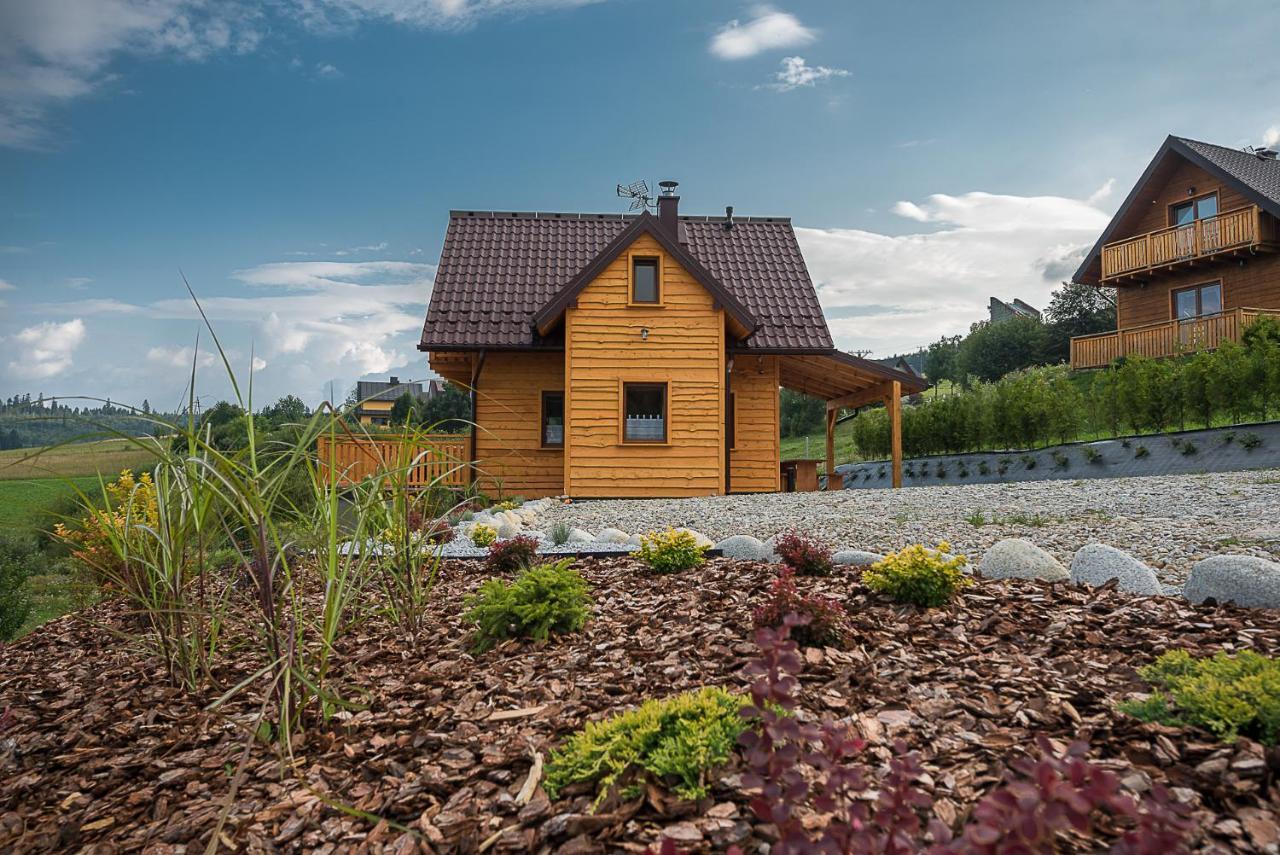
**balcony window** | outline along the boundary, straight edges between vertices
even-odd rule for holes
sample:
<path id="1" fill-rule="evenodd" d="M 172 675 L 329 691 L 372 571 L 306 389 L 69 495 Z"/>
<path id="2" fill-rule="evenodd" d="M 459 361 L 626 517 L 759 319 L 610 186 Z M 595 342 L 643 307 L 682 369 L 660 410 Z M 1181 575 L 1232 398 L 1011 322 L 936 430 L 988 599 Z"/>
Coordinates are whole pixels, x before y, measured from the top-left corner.
<path id="1" fill-rule="evenodd" d="M 563 448 L 564 442 L 564 393 L 559 391 L 543 391 L 542 398 L 540 426 L 541 444 L 542 448 Z"/>
<path id="2" fill-rule="evenodd" d="M 1176 291 L 1173 293 L 1175 318 L 1179 320 L 1186 320 L 1208 315 L 1218 314 L 1223 311 L 1221 282 L 1214 282 Z"/>
<path id="3" fill-rule="evenodd" d="M 1178 226 L 1189 225 L 1195 221 L 1205 219 L 1216 216 L 1218 212 L 1218 198 L 1216 192 L 1172 207 L 1171 214 L 1171 225 Z"/>
<path id="4" fill-rule="evenodd" d="M 667 383 L 623 383 L 624 424 L 623 435 L 624 442 L 642 442 L 661 443 L 667 440 Z"/>

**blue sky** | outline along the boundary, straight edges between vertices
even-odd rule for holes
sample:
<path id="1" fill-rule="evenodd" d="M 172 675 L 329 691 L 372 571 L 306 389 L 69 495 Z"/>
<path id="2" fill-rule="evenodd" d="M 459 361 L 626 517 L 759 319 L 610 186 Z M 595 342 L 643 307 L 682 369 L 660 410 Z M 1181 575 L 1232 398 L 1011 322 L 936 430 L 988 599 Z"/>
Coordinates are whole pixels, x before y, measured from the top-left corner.
<path id="1" fill-rule="evenodd" d="M 993 294 L 1041 305 L 1098 232 L 1168 132 L 1239 146 L 1280 140 L 1280 102 L 1267 58 L 1280 38 L 1280 19 L 1271 3 L 780 3 L 493 0 L 281 0 L 260 4 L 203 0 L 5 0 L 0 3 L 0 394 L 90 395 L 165 406 L 180 400 L 199 326 L 178 272 L 187 274 L 239 368 L 256 358 L 256 396 L 264 402 L 292 391 L 312 403 L 366 375 L 427 376 L 416 342 L 450 208 L 621 211 L 614 183 L 676 177 L 685 212 L 791 215 L 839 345 L 885 355 L 967 329 Z M 218 368 L 203 354 L 199 393 L 211 399 L 226 392 Z"/>

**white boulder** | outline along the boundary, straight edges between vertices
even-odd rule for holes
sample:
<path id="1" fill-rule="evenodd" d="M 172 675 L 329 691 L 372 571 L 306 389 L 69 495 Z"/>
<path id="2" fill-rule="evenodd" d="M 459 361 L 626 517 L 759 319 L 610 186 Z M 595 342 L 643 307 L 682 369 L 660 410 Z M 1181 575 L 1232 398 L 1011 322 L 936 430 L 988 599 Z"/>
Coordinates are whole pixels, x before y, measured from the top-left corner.
<path id="1" fill-rule="evenodd" d="M 1046 551 L 1027 540 L 1020 538 L 1009 538 L 996 543 L 985 554 L 977 569 L 980 574 L 990 579 L 1036 579 L 1054 582 L 1067 580 L 1071 575 L 1061 563 Z"/>
<path id="2" fill-rule="evenodd" d="M 643 537 L 641 534 L 637 533 L 631 535 L 626 542 L 627 545 L 638 549 L 641 546 Z"/>
<path id="3" fill-rule="evenodd" d="M 674 529 L 678 532 L 684 532 L 693 535 L 699 547 L 705 549 L 710 548 L 714 545 L 712 541 L 704 535 L 694 530 L 687 528 L 682 527 Z"/>
<path id="4" fill-rule="evenodd" d="M 1105 544 L 1092 543 L 1083 547 L 1075 553 L 1070 566 L 1070 579 L 1073 584 L 1082 584 L 1097 587 L 1116 579 L 1118 590 L 1138 595 L 1151 596 L 1162 594 L 1162 587 L 1154 570 L 1130 554 Z"/>
<path id="5" fill-rule="evenodd" d="M 572 528 L 565 543 L 570 544 L 581 544 L 590 543 L 594 540 L 594 536 L 589 532 L 585 530 L 577 528 Z"/>
<path id="6" fill-rule="evenodd" d="M 856 567 L 868 566 L 882 560 L 885 556 L 875 553 L 861 550 L 847 549 L 837 551 L 832 555 L 832 560 L 835 565 L 851 566 Z"/>
<path id="7" fill-rule="evenodd" d="M 620 544 L 628 542 L 629 535 L 625 532 L 619 529 L 610 527 L 602 530 L 596 534 L 595 541 L 599 543 L 612 544 Z"/>
<path id="8" fill-rule="evenodd" d="M 1257 557 L 1240 555 L 1218 555 L 1201 560 L 1194 565 L 1183 588 L 1184 596 L 1193 603 L 1203 603 L 1211 599 L 1218 604 L 1232 603 L 1238 606 L 1269 608 L 1280 608 L 1280 563 Z"/>
<path id="9" fill-rule="evenodd" d="M 771 550 L 761 540 L 749 535 L 733 535 L 714 544 L 713 548 L 719 551 L 725 557 L 739 560 L 758 561 L 768 560 Z"/>

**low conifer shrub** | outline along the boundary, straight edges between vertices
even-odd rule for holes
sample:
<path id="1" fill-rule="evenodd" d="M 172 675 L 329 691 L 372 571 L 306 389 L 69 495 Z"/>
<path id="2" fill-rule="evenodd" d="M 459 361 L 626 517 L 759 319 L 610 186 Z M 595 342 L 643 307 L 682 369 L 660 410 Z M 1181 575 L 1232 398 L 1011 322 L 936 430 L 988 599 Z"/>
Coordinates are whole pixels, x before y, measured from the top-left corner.
<path id="1" fill-rule="evenodd" d="M 895 601 L 926 607 L 940 606 L 951 600 L 958 591 L 973 583 L 962 569 L 967 564 L 965 556 L 951 556 L 949 543 L 940 542 L 935 551 L 918 544 L 910 546 L 875 563 L 862 574 L 862 581 L 872 590 L 886 595 Z"/>
<path id="2" fill-rule="evenodd" d="M 775 551 L 786 566 L 800 576 L 826 576 L 831 574 L 833 570 L 832 552 L 826 545 L 811 537 L 795 531 L 788 531 L 781 534 L 776 538 Z"/>
<path id="3" fill-rule="evenodd" d="M 549 534 L 554 544 L 558 546 L 566 544 L 572 531 L 571 525 L 565 522 L 561 521 L 553 524 L 550 529 Z"/>
<path id="4" fill-rule="evenodd" d="M 549 756 L 544 789 L 553 800 L 568 786 L 582 783 L 595 785 L 597 805 L 616 787 L 625 799 L 641 795 L 650 780 L 667 784 L 680 797 L 693 800 L 707 796 L 711 773 L 728 763 L 735 753 L 738 738 L 748 723 L 740 713 L 750 700 L 714 686 L 664 699 L 646 701 L 639 707 L 601 721 L 589 722 Z"/>
<path id="5" fill-rule="evenodd" d="M 793 629 L 792 636 L 801 646 L 838 646 L 843 642 L 846 632 L 846 616 L 840 604 L 830 598 L 800 593 L 794 581 L 794 571 L 789 567 L 785 567 L 774 581 L 767 599 L 753 611 L 753 623 L 756 628 L 779 628 L 788 614 L 799 614 L 808 617 L 808 622 Z"/>
<path id="6" fill-rule="evenodd" d="M 703 548 L 698 544 L 697 539 L 691 532 L 669 528 L 664 532 L 652 532 L 641 537 L 641 545 L 635 555 L 655 572 L 663 574 L 684 571 L 701 565 L 705 560 Z"/>
<path id="7" fill-rule="evenodd" d="M 528 535 L 519 535 L 514 537 L 497 541 L 491 544 L 486 558 L 486 566 L 492 573 L 510 573 L 533 565 L 537 562 L 539 541 Z"/>
<path id="8" fill-rule="evenodd" d="M 478 652 L 485 652 L 502 641 L 513 638 L 548 639 L 550 635 L 576 632 L 584 626 L 590 614 L 591 599 L 586 581 L 571 566 L 572 558 L 526 569 L 512 583 L 499 578 L 490 578 L 481 585 L 477 592 L 466 600 L 464 620 L 475 625 L 473 648 Z"/>
<path id="9" fill-rule="evenodd" d="M 1153 663 L 1139 669 L 1139 674 L 1157 689 L 1147 700 L 1120 703 L 1120 711 L 1145 721 L 1152 721 L 1167 725 L 1194 725 L 1204 727 L 1222 739 L 1232 741 L 1241 734 L 1271 745 L 1280 742 L 1280 659 L 1265 657 L 1246 649 L 1234 655 L 1221 651 L 1211 657 L 1194 658 L 1186 650 L 1173 650 L 1163 654 Z"/>

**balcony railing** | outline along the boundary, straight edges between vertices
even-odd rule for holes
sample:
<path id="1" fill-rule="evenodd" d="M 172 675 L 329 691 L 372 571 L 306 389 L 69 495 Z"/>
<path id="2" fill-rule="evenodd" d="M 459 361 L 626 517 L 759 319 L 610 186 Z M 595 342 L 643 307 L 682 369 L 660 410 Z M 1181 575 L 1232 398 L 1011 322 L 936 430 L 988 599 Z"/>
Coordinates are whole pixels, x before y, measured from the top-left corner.
<path id="1" fill-rule="evenodd" d="M 1137 354 L 1148 357 L 1166 357 L 1200 349 L 1213 349 L 1225 341 L 1239 341 L 1245 328 L 1262 315 L 1280 316 L 1280 310 L 1237 308 L 1189 319 L 1153 323 L 1105 333 L 1073 338 L 1070 344 L 1072 369 L 1087 369 L 1105 367 L 1118 358 Z"/>
<path id="2" fill-rule="evenodd" d="M 461 487 L 469 483 L 469 436 L 453 434 L 421 436 L 420 441 L 410 442 L 396 436 L 346 436 L 337 438 L 331 444 L 328 436 L 318 437 L 317 455 L 320 469 L 317 477 L 325 479 L 331 460 L 338 475 L 339 484 L 348 486 L 387 470 L 407 470 L 397 476 L 408 488 L 423 488 L 431 486 Z"/>
<path id="3" fill-rule="evenodd" d="M 1272 244 L 1269 223 L 1264 223 L 1261 211 L 1256 205 L 1239 208 L 1181 226 L 1174 226 L 1105 245 L 1102 251 L 1102 277 L 1104 281 L 1121 277 L 1151 272 L 1223 253 Z"/>

